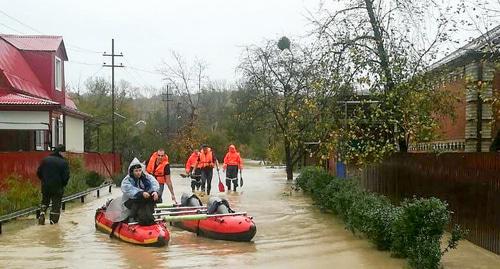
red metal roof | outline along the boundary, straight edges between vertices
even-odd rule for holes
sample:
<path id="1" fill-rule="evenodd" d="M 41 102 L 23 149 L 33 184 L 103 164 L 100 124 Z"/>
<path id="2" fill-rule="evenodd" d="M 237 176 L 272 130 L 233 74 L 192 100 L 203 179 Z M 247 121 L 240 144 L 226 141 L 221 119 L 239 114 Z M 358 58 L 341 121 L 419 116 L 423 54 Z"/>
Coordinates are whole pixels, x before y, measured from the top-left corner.
<path id="1" fill-rule="evenodd" d="M 77 108 L 75 104 L 71 98 L 68 94 L 69 93 L 65 93 L 65 105 L 70 108 L 74 110 L 77 110 Z"/>
<path id="2" fill-rule="evenodd" d="M 29 106 L 40 107 L 44 109 L 48 106 L 61 109 L 66 112 L 78 117 L 84 118 L 91 117 L 88 114 L 78 111 L 76 105 L 66 93 L 64 101 L 60 103 L 52 100 L 47 90 L 43 85 L 23 55 L 23 50 L 30 51 L 56 51 L 62 49 L 63 55 L 67 58 L 62 37 L 58 36 L 28 36 L 6 35 L 0 34 L 0 105 Z"/>
<path id="3" fill-rule="evenodd" d="M 58 103 L 50 100 L 35 97 L 26 95 L 9 90 L 4 88 L 0 88 L 0 105 L 47 105 L 51 106 L 55 105 L 59 105 Z"/>
<path id="4" fill-rule="evenodd" d="M 13 88 L 24 93 L 46 99 L 50 99 L 49 94 L 46 92 L 41 83 L 21 54 L 16 48 L 1 39 L 0 40 L 0 70 Z"/>
<path id="5" fill-rule="evenodd" d="M 0 38 L 1 37 L 14 46 L 20 50 L 48 51 L 57 51 L 59 48 L 63 40 L 61 36 L 36 35 L 14 35 L 0 34 Z"/>

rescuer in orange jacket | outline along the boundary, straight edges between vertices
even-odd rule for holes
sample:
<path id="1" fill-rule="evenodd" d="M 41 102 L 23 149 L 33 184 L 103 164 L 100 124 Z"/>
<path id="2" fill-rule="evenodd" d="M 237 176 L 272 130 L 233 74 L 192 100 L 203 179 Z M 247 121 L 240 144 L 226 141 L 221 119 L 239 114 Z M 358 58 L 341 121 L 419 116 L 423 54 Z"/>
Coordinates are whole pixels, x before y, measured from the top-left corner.
<path id="1" fill-rule="evenodd" d="M 190 176 L 191 180 L 191 184 L 192 192 L 194 192 L 196 187 L 198 191 L 200 190 L 201 182 L 201 169 L 195 169 L 196 166 L 195 166 L 199 158 L 200 153 L 198 149 L 197 149 L 192 152 L 186 163 L 185 168 L 186 173 Z"/>
<path id="2" fill-rule="evenodd" d="M 210 195 L 212 176 L 213 178 L 213 168 L 218 166 L 218 162 L 216 157 L 212 149 L 206 145 L 202 144 L 198 159 L 195 165 L 196 169 L 201 171 L 201 190 L 204 192 L 206 188 L 207 195 Z"/>
<path id="3" fill-rule="evenodd" d="M 230 145 L 228 149 L 228 151 L 224 158 L 223 171 L 227 171 L 226 174 L 226 184 L 228 191 L 231 190 L 231 181 L 233 184 L 233 191 L 235 191 L 238 186 L 238 170 L 242 170 L 242 161 L 239 152 L 237 152 L 235 147 L 234 145 Z"/>
<path id="4" fill-rule="evenodd" d="M 147 163 L 146 169 L 148 173 L 154 176 L 158 182 L 160 186 L 159 193 L 159 202 L 162 203 L 162 196 L 165 183 L 170 190 L 172 200 L 175 203 L 177 203 L 174 192 L 170 174 L 170 167 L 168 157 L 165 153 L 164 149 L 160 149 L 153 153 Z"/>

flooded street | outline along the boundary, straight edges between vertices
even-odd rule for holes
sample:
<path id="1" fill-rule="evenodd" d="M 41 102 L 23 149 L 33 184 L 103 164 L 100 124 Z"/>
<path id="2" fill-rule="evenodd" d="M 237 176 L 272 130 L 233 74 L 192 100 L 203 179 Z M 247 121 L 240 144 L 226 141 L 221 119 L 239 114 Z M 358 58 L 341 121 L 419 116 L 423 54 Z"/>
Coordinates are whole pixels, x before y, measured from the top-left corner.
<path id="1" fill-rule="evenodd" d="M 246 211 L 253 216 L 257 227 L 257 233 L 252 242 L 247 243 L 220 241 L 203 238 L 171 226 L 171 239 L 167 247 L 159 248 L 150 248 L 133 245 L 116 240 L 111 240 L 108 235 L 95 230 L 94 223 L 94 211 L 109 198 L 121 195 L 120 189 L 114 189 L 112 195 L 104 194 L 99 199 L 91 198 L 84 204 L 76 202 L 67 205 L 67 209 L 63 214 L 59 225 L 36 226 L 33 216 L 28 219 L 12 222 L 4 226 L 4 234 L 0 235 L 0 268 L 164 268 L 207 268 L 211 267 L 228 268 L 406 268 L 406 260 L 391 258 L 389 252 L 378 251 L 366 240 L 353 235 L 344 229 L 344 224 L 330 215 L 323 214 L 310 204 L 311 200 L 299 192 L 292 192 L 286 182 L 284 171 L 255 166 L 243 170 L 244 186 L 238 193 L 230 193 L 225 195 L 233 208 L 239 211 Z M 444 262 L 445 268 L 500 268 L 500 257 L 466 242 L 462 246 L 445 257 Z M 173 169 L 174 188 L 179 198 L 183 192 L 190 192 L 189 181 L 178 176 L 181 170 Z M 211 189 L 217 192 L 217 174 L 215 173 Z M 164 200 L 169 200 L 169 195 L 167 190 L 164 195 Z"/>

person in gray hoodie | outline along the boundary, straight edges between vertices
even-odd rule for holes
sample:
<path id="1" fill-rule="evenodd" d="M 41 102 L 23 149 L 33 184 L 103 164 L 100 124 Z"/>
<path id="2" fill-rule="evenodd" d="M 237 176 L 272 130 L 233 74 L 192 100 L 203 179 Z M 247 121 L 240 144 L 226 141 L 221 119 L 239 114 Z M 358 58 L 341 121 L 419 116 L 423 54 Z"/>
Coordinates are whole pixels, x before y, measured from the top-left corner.
<path id="1" fill-rule="evenodd" d="M 128 174 L 122 181 L 121 188 L 123 195 L 122 200 L 123 204 L 122 219 L 132 218 L 138 221 L 140 225 L 150 225 L 154 223 L 154 219 L 153 215 L 154 211 L 154 206 L 159 198 L 159 184 L 153 176 L 145 172 L 144 165 L 135 157 L 129 165 Z"/>

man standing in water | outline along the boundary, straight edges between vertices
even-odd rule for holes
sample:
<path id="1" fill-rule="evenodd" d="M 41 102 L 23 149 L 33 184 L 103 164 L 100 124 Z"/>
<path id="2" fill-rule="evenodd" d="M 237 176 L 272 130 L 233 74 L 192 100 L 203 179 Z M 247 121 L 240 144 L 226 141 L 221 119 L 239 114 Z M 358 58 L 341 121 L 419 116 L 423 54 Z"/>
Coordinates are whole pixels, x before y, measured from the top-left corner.
<path id="1" fill-rule="evenodd" d="M 69 180 L 70 174 L 68 162 L 65 159 L 61 154 L 61 152 L 65 152 L 65 145 L 59 145 L 54 148 L 53 153 L 43 159 L 37 170 L 37 175 L 41 182 L 42 199 L 41 206 L 41 212 L 38 221 L 40 225 L 45 225 L 45 214 L 51 202 L 52 204 L 50 215 L 50 224 L 54 224 L 58 223 L 60 216 L 61 203 L 64 192 L 64 189 Z"/>
<path id="2" fill-rule="evenodd" d="M 223 167 L 223 171 L 226 171 L 226 185 L 229 192 L 231 189 L 231 183 L 233 183 L 233 191 L 235 191 L 238 186 L 238 171 L 243 169 L 242 168 L 242 163 L 241 158 L 239 152 L 237 152 L 235 146 L 230 144 L 227 154 L 225 155 Z"/>
<path id="3" fill-rule="evenodd" d="M 168 157 L 165 153 L 164 149 L 160 149 L 152 154 L 147 164 L 147 169 L 146 167 L 147 172 L 154 176 L 158 182 L 160 186 L 159 191 L 159 202 L 162 203 L 162 196 L 165 184 L 166 184 L 171 194 L 171 198 L 174 203 L 177 203 L 172 184 L 170 173 L 170 167 Z"/>
<path id="4" fill-rule="evenodd" d="M 185 170 L 187 174 L 191 179 L 191 187 L 193 194 L 195 190 L 195 187 L 198 192 L 201 186 L 201 170 L 199 169 L 195 169 L 197 160 L 199 159 L 199 155 L 200 153 L 198 149 L 195 149 L 190 156 L 187 161 L 185 166 Z"/>
<path id="5" fill-rule="evenodd" d="M 201 171 L 201 189 L 203 193 L 206 190 L 207 195 L 210 195 L 211 187 L 211 183 L 213 175 L 213 170 L 214 166 L 218 166 L 218 162 L 213 150 L 204 144 L 201 146 L 201 150 L 199 154 L 199 157 L 195 165 L 196 169 Z"/>

